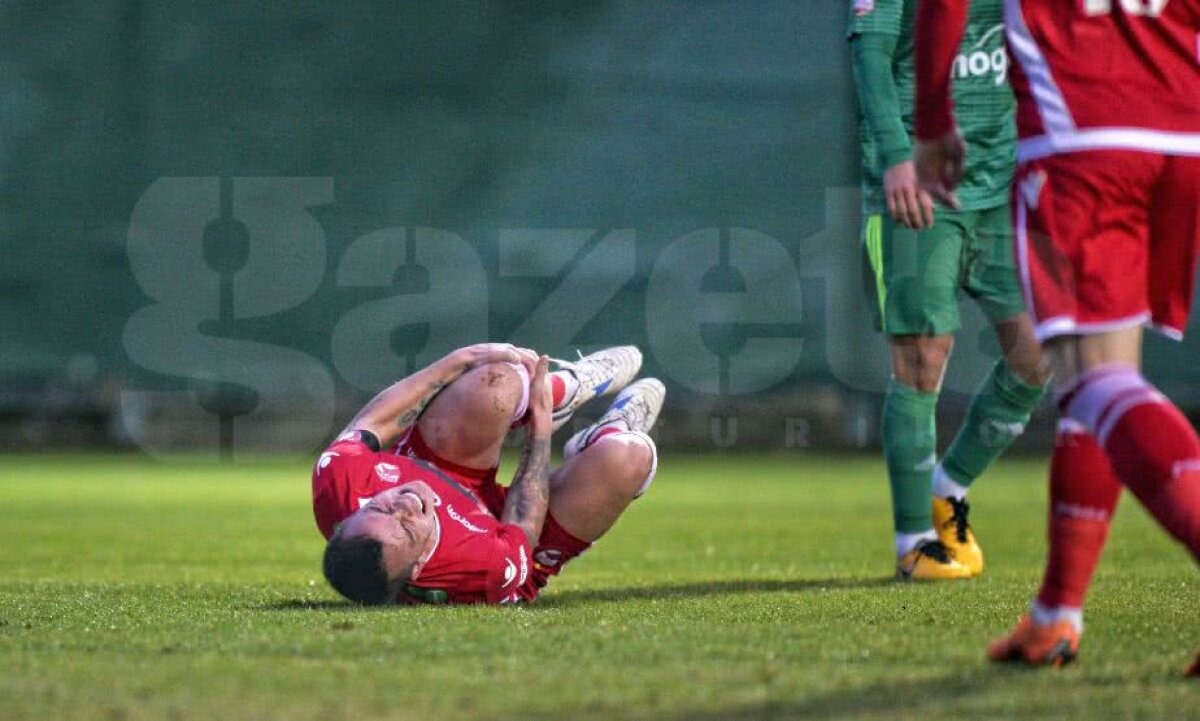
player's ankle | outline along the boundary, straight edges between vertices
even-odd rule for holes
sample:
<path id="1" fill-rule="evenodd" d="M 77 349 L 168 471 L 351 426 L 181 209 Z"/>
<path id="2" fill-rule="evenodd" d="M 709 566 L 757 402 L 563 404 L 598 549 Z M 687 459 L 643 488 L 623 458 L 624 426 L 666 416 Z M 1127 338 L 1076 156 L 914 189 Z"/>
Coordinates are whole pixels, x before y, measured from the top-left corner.
<path id="1" fill-rule="evenodd" d="M 1083 633 L 1083 623 L 1082 608 L 1063 605 L 1047 605 L 1036 599 L 1030 605 L 1030 618 L 1035 625 L 1051 625 L 1063 622 L 1070 623 L 1077 633 Z"/>
<path id="2" fill-rule="evenodd" d="M 939 498 L 947 499 L 964 500 L 970 488 L 961 484 L 953 480 L 944 470 L 940 463 L 934 468 L 932 493 Z"/>
<path id="3" fill-rule="evenodd" d="M 629 432 L 630 428 L 625 420 L 620 418 L 598 424 L 588 437 L 585 448 L 590 446 L 607 436 L 616 434 Z"/>
<path id="4" fill-rule="evenodd" d="M 921 532 L 913 533 L 895 532 L 895 550 L 897 558 L 901 558 L 911 552 L 922 542 L 928 540 L 936 541 L 938 538 L 936 531 L 932 528 Z"/>
<path id="5" fill-rule="evenodd" d="M 555 410 L 562 408 L 571 402 L 579 391 L 580 384 L 575 374 L 569 370 L 561 370 L 550 374 L 552 397 L 552 405 Z"/>

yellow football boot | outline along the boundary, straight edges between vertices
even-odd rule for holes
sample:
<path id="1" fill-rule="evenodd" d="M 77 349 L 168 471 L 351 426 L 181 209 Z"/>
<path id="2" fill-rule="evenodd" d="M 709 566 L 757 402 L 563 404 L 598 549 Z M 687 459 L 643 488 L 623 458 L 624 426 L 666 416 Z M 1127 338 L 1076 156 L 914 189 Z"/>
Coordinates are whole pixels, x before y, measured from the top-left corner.
<path id="1" fill-rule="evenodd" d="M 950 580 L 971 578 L 973 575 L 970 569 L 951 558 L 945 546 L 939 540 L 924 540 L 914 549 L 897 560 L 896 572 L 897 578 L 909 580 Z"/>
<path id="2" fill-rule="evenodd" d="M 969 506 L 965 499 L 943 498 L 934 497 L 932 504 L 933 523 L 940 540 L 955 561 L 969 569 L 973 576 L 981 574 L 984 567 L 983 553 L 977 542 L 968 520 Z"/>

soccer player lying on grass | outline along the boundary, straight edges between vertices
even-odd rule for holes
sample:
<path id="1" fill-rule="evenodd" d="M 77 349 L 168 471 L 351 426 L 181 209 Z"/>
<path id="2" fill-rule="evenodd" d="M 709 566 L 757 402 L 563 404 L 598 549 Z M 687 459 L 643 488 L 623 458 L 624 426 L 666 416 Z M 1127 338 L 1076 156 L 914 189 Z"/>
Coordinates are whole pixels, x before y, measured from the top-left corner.
<path id="1" fill-rule="evenodd" d="M 660 381 L 646 378 L 622 390 L 602 418 L 567 441 L 562 466 L 552 472 L 549 467 L 551 434 L 586 400 L 621 390 L 639 371 L 642 354 L 632 346 L 606 349 L 549 373 L 547 358 L 504 344 L 484 344 L 461 349 L 386 389 L 364 407 L 318 461 L 313 472 L 313 502 L 318 528 L 329 539 L 324 556 L 324 576 L 347 599 L 369 605 L 400 603 L 508 603 L 532 600 L 563 565 L 589 548 L 648 487 L 657 468 L 656 448 L 646 432 L 653 426 L 666 393 Z M 506 489 L 495 482 L 504 437 L 518 423 L 527 424 L 527 437 L 513 482 Z"/>

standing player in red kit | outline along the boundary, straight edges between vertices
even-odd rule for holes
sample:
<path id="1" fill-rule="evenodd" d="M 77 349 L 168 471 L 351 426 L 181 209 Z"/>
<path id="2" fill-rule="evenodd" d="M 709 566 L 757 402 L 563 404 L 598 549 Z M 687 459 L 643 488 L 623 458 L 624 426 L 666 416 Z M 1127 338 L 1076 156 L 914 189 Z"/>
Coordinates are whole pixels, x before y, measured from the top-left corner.
<path id="1" fill-rule="evenodd" d="M 551 577 L 605 533 L 630 503 L 648 488 L 657 466 L 655 445 L 648 435 L 661 407 L 665 389 L 656 379 L 645 379 L 624 388 L 602 418 L 567 441 L 562 467 L 550 472 L 550 436 L 585 400 L 622 389 L 640 369 L 641 354 L 631 346 L 604 349 L 549 374 L 545 357 L 505 344 L 484 344 L 461 349 L 381 392 L 361 410 L 317 462 L 313 474 L 313 504 L 318 528 L 328 540 L 324 560 L 325 578 L 349 600 L 371 605 L 395 603 L 508 603 L 533 600 Z M 526 422 L 528 434 L 514 482 L 506 489 L 495 482 L 504 438 L 516 422 Z"/>
<path id="2" fill-rule="evenodd" d="M 1128 487 L 1164 528 L 1200 559 L 1200 441 L 1184 415 L 1140 374 L 1142 331 L 1147 325 L 1177 339 L 1182 336 L 1192 300 L 1200 209 L 1200 0 L 1006 0 L 1005 22 L 1013 85 L 1018 104 L 1018 168 L 1013 189 L 1015 252 L 1029 311 L 1052 366 L 1062 418 L 1051 469 L 1049 559 L 1042 586 L 1028 613 L 1011 634 L 988 647 L 993 660 L 1022 660 L 1033 665 L 1067 663 L 1077 654 L 1085 593 L 1106 539 L 1121 485 Z M 932 195 L 952 205 L 964 154 L 949 96 L 950 67 L 967 15 L 968 0 L 920 0 L 917 23 L 916 164 L 923 185 Z M 1200 658 L 1188 673 L 1200 674 Z"/>

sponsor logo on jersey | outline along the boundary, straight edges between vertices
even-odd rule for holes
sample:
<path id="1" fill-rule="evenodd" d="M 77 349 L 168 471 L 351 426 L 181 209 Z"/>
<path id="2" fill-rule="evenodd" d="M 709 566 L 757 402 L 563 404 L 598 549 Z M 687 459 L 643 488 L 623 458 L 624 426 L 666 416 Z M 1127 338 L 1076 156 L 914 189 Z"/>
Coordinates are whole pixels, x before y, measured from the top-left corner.
<path id="1" fill-rule="evenodd" d="M 1002 44 L 990 50 L 985 47 L 993 37 L 1003 38 L 1003 24 L 996 24 L 988 29 L 968 50 L 963 50 L 955 56 L 952 66 L 951 75 L 955 79 L 980 78 L 994 73 L 993 82 L 998 86 L 1006 83 L 1008 59 L 1007 54 Z"/>
<path id="2" fill-rule="evenodd" d="M 529 568 L 527 554 L 526 556 L 525 546 L 519 546 L 519 563 L 520 573 L 518 585 L 523 585 L 526 581 L 528 577 Z"/>
<path id="3" fill-rule="evenodd" d="M 505 558 L 505 563 L 506 565 L 504 575 L 504 581 L 501 587 L 508 587 L 516 577 L 517 573 L 517 568 L 515 563 L 510 559 Z"/>
<path id="4" fill-rule="evenodd" d="M 561 550 L 553 548 L 538 550 L 533 559 L 540 565 L 549 568 L 553 568 L 559 565 L 562 561 L 563 554 Z"/>
<path id="5" fill-rule="evenodd" d="M 875 0 L 853 0 L 852 7 L 856 16 L 861 17 L 867 15 L 875 9 Z"/>
<path id="6" fill-rule="evenodd" d="M 458 513 L 454 506 L 450 504 L 445 504 L 447 514 L 466 529 L 475 533 L 486 533 L 485 529 L 479 527 L 474 525 L 464 517 Z"/>
<path id="7" fill-rule="evenodd" d="M 399 467 L 393 464 L 381 462 L 375 465 L 375 472 L 378 477 L 385 482 L 394 484 L 399 482 L 401 476 Z"/>
<path id="8" fill-rule="evenodd" d="M 328 452 L 328 451 L 321 454 L 317 463 L 317 469 L 318 473 L 329 465 L 334 457 L 338 457 L 338 452 Z"/>

